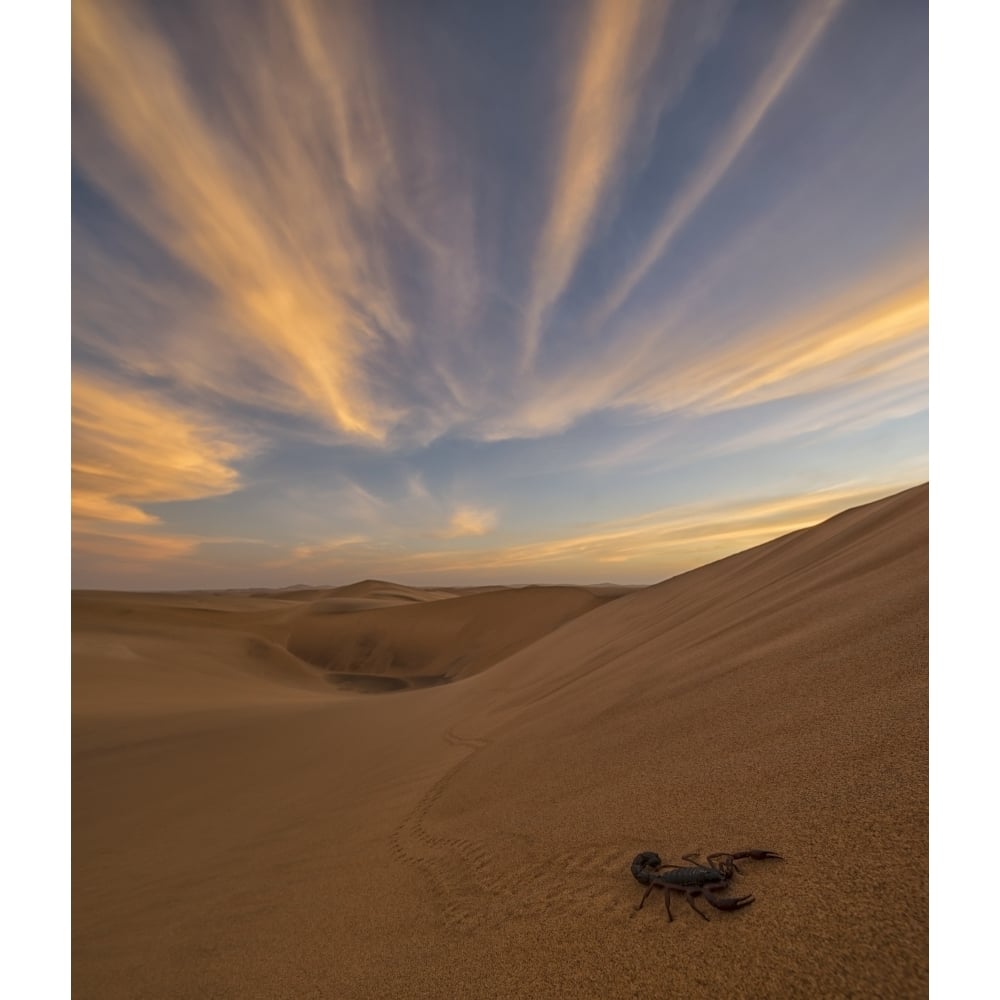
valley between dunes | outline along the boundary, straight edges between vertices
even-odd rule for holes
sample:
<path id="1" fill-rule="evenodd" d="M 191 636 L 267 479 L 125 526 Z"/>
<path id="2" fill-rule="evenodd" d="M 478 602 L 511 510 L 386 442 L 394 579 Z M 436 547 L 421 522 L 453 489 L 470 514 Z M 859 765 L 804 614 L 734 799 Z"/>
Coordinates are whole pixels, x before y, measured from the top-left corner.
<path id="1" fill-rule="evenodd" d="M 928 488 L 925 484 L 650 587 L 540 587 L 423 590 L 375 580 L 338 588 L 146 594 L 76 591 L 73 596 L 73 980 L 77 1000 L 166 998 L 655 997 L 922 997 L 927 992 Z M 728 891 L 755 894 L 754 905 L 702 920 L 675 894 L 669 924 L 660 892 L 636 912 L 643 890 L 628 871 L 634 854 L 653 850 L 675 864 L 685 852 L 776 850 L 785 860 L 746 861 Z"/>

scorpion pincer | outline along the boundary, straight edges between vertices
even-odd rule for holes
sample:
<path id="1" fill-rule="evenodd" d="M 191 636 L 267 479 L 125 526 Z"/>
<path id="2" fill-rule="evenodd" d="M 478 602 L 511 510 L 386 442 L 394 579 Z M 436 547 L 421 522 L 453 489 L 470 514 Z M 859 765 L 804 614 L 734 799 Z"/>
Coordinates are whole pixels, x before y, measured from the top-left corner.
<path id="1" fill-rule="evenodd" d="M 663 863 L 655 852 L 642 852 L 635 857 L 631 865 L 631 872 L 639 883 L 648 886 L 636 910 L 640 910 L 653 888 L 663 889 L 668 920 L 672 921 L 670 901 L 671 892 L 681 892 L 692 909 L 707 922 L 708 916 L 695 906 L 694 898 L 700 895 L 715 908 L 724 911 L 732 911 L 749 905 L 755 900 L 752 894 L 736 897 L 718 895 L 727 889 L 734 872 L 742 873 L 735 863 L 740 859 L 781 859 L 781 855 L 770 851 L 754 849 L 733 853 L 723 852 L 707 855 L 707 863 L 703 863 L 694 852 L 681 857 L 690 863 L 690 867 Z"/>

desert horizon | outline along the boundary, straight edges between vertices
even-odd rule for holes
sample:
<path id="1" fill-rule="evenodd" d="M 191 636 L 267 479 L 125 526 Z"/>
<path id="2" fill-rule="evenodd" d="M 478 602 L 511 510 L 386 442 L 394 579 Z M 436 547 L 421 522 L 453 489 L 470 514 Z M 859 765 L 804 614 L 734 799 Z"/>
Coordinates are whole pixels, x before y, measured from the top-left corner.
<path id="1" fill-rule="evenodd" d="M 73 996 L 108 999 L 144 996 L 557 997 L 651 995 L 685 997 L 921 996 L 927 989 L 928 913 L 923 860 L 927 855 L 927 486 L 923 484 L 642 589 L 528 586 L 455 593 L 368 580 L 338 588 L 217 594 L 73 593 Z M 670 921 L 659 891 L 636 910 L 645 888 L 629 870 L 635 855 L 655 851 L 667 864 L 719 852 L 775 851 L 782 859 L 743 859 L 720 895 L 754 897 L 734 913 L 694 900 L 707 922 L 672 892 Z"/>

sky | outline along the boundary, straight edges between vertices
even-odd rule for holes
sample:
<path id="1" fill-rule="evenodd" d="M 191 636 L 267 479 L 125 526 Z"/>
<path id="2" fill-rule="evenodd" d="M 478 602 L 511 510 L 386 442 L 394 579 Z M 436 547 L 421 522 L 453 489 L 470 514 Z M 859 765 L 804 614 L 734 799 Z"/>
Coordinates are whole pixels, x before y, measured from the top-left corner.
<path id="1" fill-rule="evenodd" d="M 259 587 L 383 578 L 414 584 L 654 582 L 927 480 L 928 31 L 926 5 L 910 0 L 559 0 L 547 2 L 230 0 L 159 3 L 76 0 L 73 5 L 72 257 L 73 586 L 134 589 Z"/>

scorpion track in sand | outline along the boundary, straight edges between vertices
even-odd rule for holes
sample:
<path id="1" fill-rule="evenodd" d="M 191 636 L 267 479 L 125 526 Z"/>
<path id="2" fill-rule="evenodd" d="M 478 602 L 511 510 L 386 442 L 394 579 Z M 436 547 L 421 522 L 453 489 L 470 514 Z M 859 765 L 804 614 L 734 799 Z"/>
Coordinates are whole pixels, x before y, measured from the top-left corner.
<path id="1" fill-rule="evenodd" d="M 583 908 L 590 913 L 619 917 L 627 911 L 627 900 L 622 896 L 623 875 L 626 871 L 621 849 L 608 844 L 585 843 L 574 849 L 563 843 L 560 851 L 540 857 L 537 847 L 532 858 L 503 872 L 504 883 L 521 889 L 515 911 L 538 919 L 560 921 Z"/>
<path id="2" fill-rule="evenodd" d="M 444 837 L 430 832 L 425 824 L 425 820 L 453 780 L 490 741 L 483 739 L 459 736 L 452 730 L 447 730 L 442 737 L 449 745 L 472 751 L 446 770 L 431 786 L 415 807 L 396 827 L 390 836 L 391 848 L 401 861 L 424 874 L 431 893 L 439 900 L 443 917 L 450 926 L 465 931 L 489 922 L 490 910 L 487 894 L 490 870 L 494 860 L 482 844 L 461 838 Z"/>
<path id="3" fill-rule="evenodd" d="M 583 842 L 576 848 L 561 841 L 558 852 L 548 853 L 543 844 L 521 843 L 515 857 L 502 857 L 479 841 L 437 834 L 427 819 L 457 776 L 491 743 L 487 739 L 462 736 L 450 728 L 441 735 L 446 744 L 470 751 L 436 779 L 417 804 L 390 834 L 390 847 L 402 863 L 423 874 L 430 893 L 437 899 L 444 920 L 455 929 L 467 931 L 524 916 L 538 920 L 561 920 L 583 907 L 615 919 L 628 914 L 629 897 L 622 889 L 633 881 L 628 874 L 628 860 L 620 848 L 608 843 Z"/>

